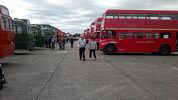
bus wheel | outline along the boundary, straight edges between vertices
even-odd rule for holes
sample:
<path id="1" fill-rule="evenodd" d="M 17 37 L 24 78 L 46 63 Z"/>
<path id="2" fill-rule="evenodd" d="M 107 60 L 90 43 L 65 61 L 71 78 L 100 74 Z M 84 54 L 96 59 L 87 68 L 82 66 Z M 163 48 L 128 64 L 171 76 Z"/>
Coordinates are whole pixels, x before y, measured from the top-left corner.
<path id="1" fill-rule="evenodd" d="M 162 55 L 169 55 L 171 51 L 170 47 L 168 46 L 163 46 L 161 47 L 160 48 L 159 54 L 160 53 Z"/>
<path id="2" fill-rule="evenodd" d="M 115 46 L 113 45 L 108 45 L 104 48 L 103 52 L 108 55 L 109 55 L 113 54 L 115 50 Z"/>

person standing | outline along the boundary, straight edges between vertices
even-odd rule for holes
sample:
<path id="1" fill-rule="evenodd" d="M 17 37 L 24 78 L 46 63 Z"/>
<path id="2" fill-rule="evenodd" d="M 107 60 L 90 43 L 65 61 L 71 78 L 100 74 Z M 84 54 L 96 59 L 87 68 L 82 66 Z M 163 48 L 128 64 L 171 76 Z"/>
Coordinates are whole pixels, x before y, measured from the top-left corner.
<path id="1" fill-rule="evenodd" d="M 89 58 L 92 58 L 92 54 L 93 55 L 96 61 L 96 55 L 97 43 L 95 39 L 96 38 L 92 38 L 89 42 L 89 47 L 90 53 L 89 54 Z"/>
<path id="2" fill-rule="evenodd" d="M 74 41 L 73 36 L 70 40 L 71 46 L 72 49 L 73 47 Z"/>
<path id="3" fill-rule="evenodd" d="M 63 49 L 62 48 L 62 44 L 61 46 L 62 42 L 61 41 L 63 40 L 59 39 L 58 42 L 59 50 Z"/>
<path id="4" fill-rule="evenodd" d="M 48 48 L 48 39 L 45 39 L 45 47 Z"/>
<path id="5" fill-rule="evenodd" d="M 51 41 L 52 37 L 49 37 L 48 40 L 48 48 L 51 48 Z"/>
<path id="6" fill-rule="evenodd" d="M 65 50 L 65 44 L 66 42 L 65 37 L 62 41 L 62 49 Z"/>
<path id="7" fill-rule="evenodd" d="M 86 60 L 85 57 L 85 52 L 86 42 L 84 38 L 83 37 L 79 39 L 79 54 L 80 60 L 86 61 L 84 60 Z"/>
<path id="8" fill-rule="evenodd" d="M 54 35 L 51 40 L 52 44 L 52 49 L 56 49 L 55 48 L 56 39 Z"/>
<path id="9" fill-rule="evenodd" d="M 2 64 L 0 64 L 0 88 L 1 90 L 3 88 L 3 84 L 6 84 L 7 82 L 5 78 L 5 74 L 4 76 L 5 73 L 2 68 Z"/>

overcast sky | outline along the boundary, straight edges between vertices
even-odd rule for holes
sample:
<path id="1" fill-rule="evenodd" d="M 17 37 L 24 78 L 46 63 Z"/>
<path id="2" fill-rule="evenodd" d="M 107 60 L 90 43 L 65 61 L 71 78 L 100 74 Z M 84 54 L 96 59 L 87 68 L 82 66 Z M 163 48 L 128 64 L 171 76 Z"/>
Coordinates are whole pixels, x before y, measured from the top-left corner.
<path id="1" fill-rule="evenodd" d="M 34 24 L 50 24 L 66 32 L 77 33 L 81 32 L 90 25 L 90 23 L 96 19 L 97 17 L 101 16 L 103 12 L 107 9 L 140 9 L 163 10 L 178 10 L 178 0 L 0 0 L 0 4 L 4 5 L 9 8 L 11 16 L 14 18 L 23 18 L 30 19 L 31 23 Z"/>

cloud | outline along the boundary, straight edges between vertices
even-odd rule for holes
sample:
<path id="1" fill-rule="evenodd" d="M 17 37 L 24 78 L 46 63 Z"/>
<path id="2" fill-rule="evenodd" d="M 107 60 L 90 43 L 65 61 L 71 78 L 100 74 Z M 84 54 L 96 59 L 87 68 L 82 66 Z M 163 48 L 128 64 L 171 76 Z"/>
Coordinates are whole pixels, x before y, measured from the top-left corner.
<path id="1" fill-rule="evenodd" d="M 50 24 L 59 28 L 63 30 L 63 31 L 75 33 L 78 32 L 82 32 L 82 30 L 88 27 L 97 17 L 101 16 L 103 12 L 107 9 L 149 9 L 154 10 L 152 9 L 159 10 L 178 10 L 178 1 L 176 0 L 1 0 L 0 3 L 5 5 L 6 6 L 10 9 L 10 12 L 13 17 L 23 18 L 27 18 L 31 20 L 31 24 L 32 23 Z"/>

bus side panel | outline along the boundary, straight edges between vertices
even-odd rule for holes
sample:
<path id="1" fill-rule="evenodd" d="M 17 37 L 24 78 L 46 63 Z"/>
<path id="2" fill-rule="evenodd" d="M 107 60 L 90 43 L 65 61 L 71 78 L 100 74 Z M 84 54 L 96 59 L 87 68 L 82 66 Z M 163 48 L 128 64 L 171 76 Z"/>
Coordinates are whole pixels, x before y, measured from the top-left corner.
<path id="1" fill-rule="evenodd" d="M 6 56 L 7 56 L 8 48 L 7 49 L 8 45 L 7 38 L 7 34 L 1 30 L 0 31 L 0 38 L 1 36 L 0 41 L 0 58 L 2 58 Z"/>
<path id="2" fill-rule="evenodd" d="M 5 32 L 1 30 L 0 31 L 0 58 L 6 57 L 10 55 L 13 55 L 15 48 L 15 46 L 13 40 L 13 34 L 10 32 Z"/>
<path id="3" fill-rule="evenodd" d="M 3 50 L 2 51 L 3 48 L 3 39 L 2 41 L 3 37 L 1 30 L 0 31 L 0 58 L 4 57 L 3 56 L 3 52 L 2 54 Z"/>
<path id="4" fill-rule="evenodd" d="M 178 32 L 176 32 L 176 49 L 178 49 Z"/>
<path id="5" fill-rule="evenodd" d="M 8 32 L 8 55 L 13 55 L 15 49 L 14 38 L 14 33 L 12 32 Z"/>

